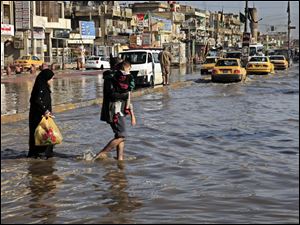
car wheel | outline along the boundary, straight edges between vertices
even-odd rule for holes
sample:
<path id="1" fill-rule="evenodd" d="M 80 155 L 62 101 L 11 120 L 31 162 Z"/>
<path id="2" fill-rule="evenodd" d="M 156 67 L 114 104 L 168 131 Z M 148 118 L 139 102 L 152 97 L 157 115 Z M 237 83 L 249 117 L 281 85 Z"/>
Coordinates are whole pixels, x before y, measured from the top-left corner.
<path id="1" fill-rule="evenodd" d="M 101 70 L 105 69 L 104 68 L 103 63 L 100 67 Z"/>

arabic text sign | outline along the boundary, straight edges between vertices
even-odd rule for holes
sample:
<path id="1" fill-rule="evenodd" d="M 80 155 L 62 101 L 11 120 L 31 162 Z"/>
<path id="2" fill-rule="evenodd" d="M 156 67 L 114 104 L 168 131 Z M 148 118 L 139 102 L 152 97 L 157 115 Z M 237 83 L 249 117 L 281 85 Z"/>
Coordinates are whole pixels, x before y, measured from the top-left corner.
<path id="1" fill-rule="evenodd" d="M 95 39 L 96 34 L 95 29 L 95 23 L 92 21 L 79 21 L 80 23 L 80 32 L 83 40 L 84 39 Z"/>

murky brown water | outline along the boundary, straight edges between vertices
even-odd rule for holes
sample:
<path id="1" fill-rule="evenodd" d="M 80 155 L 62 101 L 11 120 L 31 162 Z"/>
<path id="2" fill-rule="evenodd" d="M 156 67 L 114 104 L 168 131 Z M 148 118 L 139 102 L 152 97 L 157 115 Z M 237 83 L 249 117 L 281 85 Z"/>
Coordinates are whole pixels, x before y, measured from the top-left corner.
<path id="1" fill-rule="evenodd" d="M 111 159 L 107 161 L 93 162 L 75 159 L 75 157 L 89 151 L 96 152 L 107 143 L 113 135 L 109 126 L 99 120 L 100 107 L 96 106 L 78 109 L 56 115 L 56 121 L 60 125 L 64 138 L 63 144 L 54 148 L 59 156 L 47 161 L 24 158 L 27 150 L 27 120 L 1 126 L 1 223 L 229 223 L 299 223 L 299 67 L 296 66 L 288 72 L 282 71 L 270 76 L 250 76 L 250 80 L 245 83 L 223 84 L 196 82 L 191 86 L 176 90 L 168 89 L 163 93 L 157 93 L 134 99 L 135 108 L 138 124 L 135 128 L 128 125 L 129 136 L 126 143 L 126 161 L 119 163 L 112 159 L 116 152 L 111 153 Z M 194 79 L 197 75 L 189 75 L 179 79 Z"/>

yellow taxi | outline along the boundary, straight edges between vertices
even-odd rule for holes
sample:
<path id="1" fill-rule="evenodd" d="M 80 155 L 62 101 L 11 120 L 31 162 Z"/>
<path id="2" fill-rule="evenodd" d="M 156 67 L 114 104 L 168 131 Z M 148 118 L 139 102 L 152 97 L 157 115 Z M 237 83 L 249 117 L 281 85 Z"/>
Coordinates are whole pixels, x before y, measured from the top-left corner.
<path id="1" fill-rule="evenodd" d="M 251 57 L 246 67 L 247 73 L 248 74 L 265 74 L 274 73 L 274 66 L 271 62 L 268 56 L 254 56 L 252 57 Z"/>
<path id="2" fill-rule="evenodd" d="M 274 67 L 276 70 L 279 69 L 287 69 L 288 67 L 288 62 L 285 57 L 284 55 L 273 55 L 269 56 L 269 58 L 271 62 L 272 64 L 273 62 Z"/>
<path id="3" fill-rule="evenodd" d="M 216 63 L 219 58 L 220 57 L 206 57 L 205 61 L 204 62 L 201 66 L 201 74 L 208 74 L 212 72 L 212 70 L 214 67 Z"/>
<path id="4" fill-rule="evenodd" d="M 224 58 L 218 60 L 213 70 L 212 71 L 211 80 L 214 82 L 224 82 L 222 83 L 231 82 L 235 82 L 244 81 L 246 78 L 246 72 L 245 68 L 242 67 L 240 59 L 232 58 Z"/>
<path id="5" fill-rule="evenodd" d="M 23 56 L 17 60 L 16 59 L 14 63 L 21 66 L 26 69 L 32 68 L 31 67 L 31 65 L 35 65 L 35 67 L 37 67 L 41 66 L 44 62 L 44 61 L 40 59 L 36 56 L 30 55 L 25 55 L 27 56 Z"/>

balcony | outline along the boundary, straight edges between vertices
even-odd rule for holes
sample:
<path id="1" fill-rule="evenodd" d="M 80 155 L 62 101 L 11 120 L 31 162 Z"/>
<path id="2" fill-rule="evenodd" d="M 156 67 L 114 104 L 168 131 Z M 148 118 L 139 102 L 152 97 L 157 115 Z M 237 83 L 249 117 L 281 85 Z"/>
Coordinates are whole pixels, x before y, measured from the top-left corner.
<path id="1" fill-rule="evenodd" d="M 38 27 L 46 29 L 67 29 L 71 30 L 71 21 L 72 20 L 68 19 L 59 18 L 58 22 L 48 22 L 48 18 L 47 17 L 39 16 L 34 16 L 33 22 L 33 26 L 36 27 Z"/>

